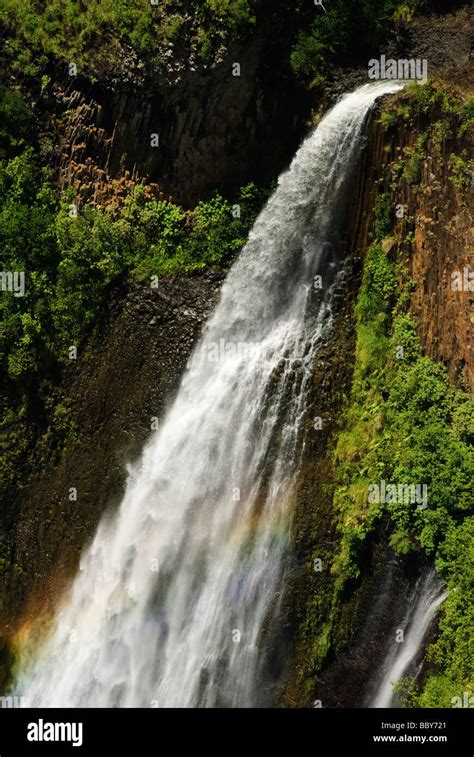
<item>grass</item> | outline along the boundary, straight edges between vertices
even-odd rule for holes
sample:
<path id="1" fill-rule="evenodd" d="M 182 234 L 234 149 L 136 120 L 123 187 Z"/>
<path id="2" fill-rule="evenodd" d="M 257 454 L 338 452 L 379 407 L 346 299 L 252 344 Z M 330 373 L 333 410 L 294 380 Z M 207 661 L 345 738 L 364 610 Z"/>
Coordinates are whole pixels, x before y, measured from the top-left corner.
<path id="1" fill-rule="evenodd" d="M 3 0 L 0 10 L 0 21 L 9 33 L 8 46 L 15 68 L 33 76 L 39 75 L 51 58 L 77 63 L 79 74 L 91 77 L 98 73 L 116 68 L 124 47 L 129 48 L 142 58 L 157 65 L 162 64 L 164 50 L 170 43 L 181 46 L 183 54 L 199 49 L 207 51 L 209 57 L 225 39 L 229 41 L 254 22 L 253 3 L 246 0 L 197 0 L 192 8 L 183 0 L 162 0 L 154 6 L 147 0 L 89 0 L 85 3 L 78 0 Z"/>

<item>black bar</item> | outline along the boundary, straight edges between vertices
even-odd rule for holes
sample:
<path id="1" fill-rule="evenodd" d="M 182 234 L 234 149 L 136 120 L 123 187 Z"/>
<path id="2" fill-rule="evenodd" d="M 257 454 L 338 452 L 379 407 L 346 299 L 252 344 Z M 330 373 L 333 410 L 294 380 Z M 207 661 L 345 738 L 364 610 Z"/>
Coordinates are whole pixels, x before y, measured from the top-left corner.
<path id="1" fill-rule="evenodd" d="M 186 749 L 191 755 L 240 751 L 244 756 L 261 751 L 262 757 L 275 749 L 277 755 L 288 749 L 292 757 L 298 753 L 324 757 L 328 755 L 448 755 L 452 757 L 473 757 L 473 713 L 468 709 L 428 709 L 424 710 L 394 709 L 379 710 L 367 709 L 285 709 L 182 710 L 162 709 L 20 709 L 0 709 L 0 757 L 17 757 L 21 755 L 129 755 L 183 753 Z M 32 737 L 52 735 L 72 741 L 29 741 L 28 734 Z M 53 724 L 66 724 L 56 729 Z"/>

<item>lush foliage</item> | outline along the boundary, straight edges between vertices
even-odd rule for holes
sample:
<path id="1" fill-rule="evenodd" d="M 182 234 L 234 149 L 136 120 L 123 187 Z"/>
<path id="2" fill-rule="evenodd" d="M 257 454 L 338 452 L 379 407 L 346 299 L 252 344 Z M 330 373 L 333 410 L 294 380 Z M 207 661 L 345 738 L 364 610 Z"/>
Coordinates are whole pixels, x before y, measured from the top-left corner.
<path id="1" fill-rule="evenodd" d="M 422 181 L 421 166 L 427 155 L 440 154 L 446 145 L 464 137 L 472 128 L 474 121 L 474 97 L 460 97 L 459 91 L 450 85 L 439 81 L 429 81 L 422 86 L 415 82 L 411 83 L 398 95 L 385 101 L 380 119 L 385 130 L 393 129 L 400 122 L 416 130 L 418 134 L 415 144 L 405 146 L 392 169 L 394 187 L 402 175 L 410 185 L 417 185 Z M 464 191 L 471 185 L 474 168 L 474 160 L 470 157 L 467 145 L 463 148 L 456 147 L 456 151 L 451 154 L 449 159 L 450 179 L 458 190 Z"/>
<path id="2" fill-rule="evenodd" d="M 377 197 L 373 212 L 373 235 L 375 239 L 381 239 L 389 234 L 392 224 L 392 207 L 389 195 L 386 193 L 382 193 Z"/>
<path id="3" fill-rule="evenodd" d="M 0 20 L 11 33 L 8 45 L 17 66 L 28 73 L 36 74 L 44 68 L 50 55 L 76 64 L 89 76 L 94 76 L 95 71 L 114 66 L 120 48 L 126 45 L 148 61 L 160 63 L 167 45 L 171 43 L 179 49 L 185 58 L 193 54 L 203 61 L 210 61 L 221 45 L 251 31 L 259 11 L 262 17 L 275 10 L 253 0 L 196 0 L 191 4 L 183 0 L 160 0 L 154 4 L 147 0 L 68 0 L 3 0 L 0 10 Z M 400 22 L 409 22 L 417 11 L 433 3 L 428 0 L 362 0 L 356 3 L 351 0 L 330 0 L 323 8 L 315 6 L 310 0 L 298 0 L 282 10 L 286 15 L 288 32 L 293 42 L 290 59 L 293 70 L 303 79 L 317 83 L 323 80 L 329 63 L 352 61 L 361 56 L 365 58 L 380 45 Z"/>
<path id="4" fill-rule="evenodd" d="M 359 562 L 365 540 L 383 514 L 393 522 L 392 546 L 402 554 L 421 548 L 433 557 L 450 593 L 442 608 L 439 639 L 429 652 L 436 669 L 421 693 L 409 682 L 403 683 L 406 702 L 423 706 L 451 706 L 451 698 L 470 690 L 474 669 L 472 646 L 474 591 L 472 584 L 473 553 L 474 499 L 472 484 L 474 477 L 474 402 L 471 396 L 450 386 L 445 368 L 422 355 L 413 318 L 403 310 L 403 290 L 410 286 L 402 270 L 397 270 L 387 251 L 391 248 L 381 238 L 388 230 L 385 200 L 380 198 L 375 212 L 374 241 L 368 250 L 357 308 L 357 338 L 355 368 L 351 398 L 344 416 L 336 450 L 336 478 L 340 482 L 334 497 L 340 516 L 341 549 L 333 565 L 337 585 L 341 590 L 346 581 L 359 575 Z M 369 503 L 369 485 L 383 480 L 400 484 L 426 484 L 428 493 L 428 506 L 424 508 L 405 502 Z"/>
<path id="5" fill-rule="evenodd" d="M 10 129 L 8 117 L 0 122 L 7 157 L 0 161 L 0 238 L 3 271 L 25 272 L 26 288 L 24 296 L 17 296 L 10 290 L 1 294 L 1 362 L 15 395 L 22 394 L 26 397 L 42 377 L 57 364 L 67 360 L 69 346 L 79 344 L 95 318 L 108 286 L 125 271 L 139 278 L 182 272 L 189 273 L 218 264 L 242 246 L 259 207 L 267 195 L 252 184 L 242 188 L 234 206 L 219 194 L 198 204 L 194 211 L 186 212 L 174 204 L 163 201 L 146 201 L 143 187 L 137 185 L 127 198 L 121 211 L 116 216 L 95 207 L 85 206 L 74 214 L 73 194 L 60 198 L 53 187 L 48 174 L 38 163 L 35 150 L 25 143 L 19 147 L 21 129 Z M 12 93 L 4 93 L 0 103 L 0 113 L 11 111 Z M 23 120 L 23 105 L 16 105 Z"/>
<path id="6" fill-rule="evenodd" d="M 323 80 L 328 64 L 336 62 L 345 63 L 350 55 L 352 62 L 359 56 L 370 57 L 370 52 L 375 50 L 387 36 L 397 22 L 410 20 L 415 12 L 425 4 L 422 0 L 363 0 L 357 4 L 350 0 L 332 0 L 326 6 L 326 13 L 319 7 L 310 17 L 309 4 L 300 4 L 301 12 L 306 22 L 296 41 L 291 54 L 291 65 L 298 75 L 317 84 Z"/>
<path id="7" fill-rule="evenodd" d="M 211 50 L 214 38 L 232 37 L 242 28 L 253 22 L 252 3 L 247 0 L 197 0 L 191 10 L 188 3 L 174 0 L 160 0 L 155 5 L 148 0 L 90 0 L 86 3 L 75 0 L 3 0 L 0 9 L 0 22 L 13 33 L 8 42 L 18 68 L 35 75 L 45 66 L 49 55 L 75 63 L 90 76 L 100 67 L 115 65 L 121 44 L 125 42 L 139 54 L 157 62 L 161 61 L 163 45 L 179 43 L 189 50 L 194 48 L 206 52 Z"/>
<path id="8" fill-rule="evenodd" d="M 18 153 L 26 143 L 31 133 L 31 112 L 20 96 L 17 92 L 0 85 L 0 159 L 9 155 L 11 156 Z"/>

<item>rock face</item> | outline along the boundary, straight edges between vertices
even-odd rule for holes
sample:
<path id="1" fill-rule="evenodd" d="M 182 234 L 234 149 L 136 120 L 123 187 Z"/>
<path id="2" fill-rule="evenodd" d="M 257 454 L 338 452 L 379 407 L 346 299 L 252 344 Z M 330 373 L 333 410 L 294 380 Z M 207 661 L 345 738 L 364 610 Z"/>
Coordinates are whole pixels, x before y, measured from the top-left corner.
<path id="1" fill-rule="evenodd" d="M 430 75 L 435 71 L 442 69 L 446 69 L 451 72 L 466 75 L 472 53 L 472 34 L 474 26 L 474 13 L 471 6 L 459 7 L 462 3 L 450 3 L 452 12 L 448 12 L 444 4 L 440 2 L 440 12 L 446 15 L 415 19 L 405 32 L 403 41 L 405 55 L 409 58 L 414 57 L 425 58 L 429 61 Z"/>
<path id="2" fill-rule="evenodd" d="M 78 200 L 107 204 L 131 183 L 145 179 L 155 185 L 157 196 L 169 198 L 190 207 L 215 188 L 231 192 L 249 180 L 264 181 L 275 178 L 287 164 L 305 133 L 309 119 L 341 94 L 368 80 L 366 64 L 353 68 L 332 68 L 326 88 L 312 95 L 298 83 L 288 65 L 295 19 L 291 4 L 278 0 L 268 10 L 259 13 L 255 29 L 245 43 L 225 48 L 209 67 L 189 59 L 177 60 L 177 51 L 169 49 L 164 55 L 170 70 L 147 70 L 125 52 L 114 74 L 93 84 L 80 75 L 71 78 L 63 68 L 56 70 L 52 84 L 42 98 L 49 129 L 56 147 L 51 157 L 61 188 L 73 186 L 78 193 Z M 455 12 L 416 20 L 401 31 L 386 50 L 388 56 L 408 58 L 428 58 L 429 75 L 440 73 L 473 88 L 474 84 L 469 64 L 474 13 L 469 7 L 462 7 Z M 234 77 L 236 63 L 240 66 L 239 75 Z"/>
<path id="3" fill-rule="evenodd" d="M 28 484 L 9 502 L 12 558 L 17 568 L 6 578 L 0 617 L 7 638 L 22 622 L 48 608 L 77 568 L 79 556 L 106 508 L 117 504 L 123 490 L 126 463 L 134 459 L 150 432 L 152 417 L 161 417 L 176 389 L 205 317 L 216 302 L 223 273 L 165 280 L 157 290 L 125 281 L 111 293 L 100 320 L 65 385 L 65 401 L 80 428 L 80 438 L 41 470 L 31 470 Z M 274 176 L 287 164 L 303 134 L 313 103 L 291 78 L 281 50 L 275 43 L 286 19 L 273 16 L 269 27 L 260 29 L 246 50 L 232 50 L 217 71 L 188 71 L 174 87 L 144 79 L 139 86 L 93 86 L 68 80 L 51 93 L 50 109 L 59 109 L 53 129 L 59 141 L 59 154 L 54 157 L 61 187 L 76 186 L 82 199 L 104 204 L 120 194 L 116 185 L 149 177 L 157 196 L 172 197 L 191 206 L 210 188 L 233 188 L 249 179 Z M 309 601 L 315 604 L 316 617 L 323 618 L 330 608 L 332 578 L 316 583 L 310 562 L 314 553 L 329 558 L 336 543 L 331 463 L 338 416 L 351 383 L 354 352 L 354 308 L 376 195 L 382 190 L 389 192 L 392 207 L 402 203 L 406 212 L 396 228 L 401 237 L 408 233 L 407 216 L 417 219 L 408 265 L 417 285 L 412 295 L 411 307 L 426 354 L 446 364 L 453 382 L 474 386 L 472 354 L 473 293 L 451 288 L 452 274 L 472 265 L 473 237 L 466 196 L 451 181 L 450 155 L 456 145 L 447 138 L 440 157 L 423 160 L 419 185 L 398 182 L 393 189 L 385 166 L 406 147 L 413 147 L 423 122 L 416 129 L 398 126 L 387 135 L 374 117 L 347 213 L 343 244 L 352 257 L 347 286 L 338 311 L 334 336 L 315 365 L 312 402 L 315 412 L 324 405 L 324 434 L 309 436 L 296 505 L 293 560 L 285 614 L 277 633 L 287 654 L 267 660 L 275 681 L 286 671 L 285 685 L 275 690 L 274 698 L 287 706 L 306 706 L 314 694 L 314 673 L 305 666 L 306 645 L 300 627 Z M 321 676 L 328 706 L 358 706 L 364 697 L 353 692 L 362 688 L 367 666 L 367 637 L 364 619 L 371 609 L 375 628 L 381 628 L 400 586 L 412 579 L 421 566 L 397 562 L 390 586 L 383 585 L 389 535 L 384 524 L 373 540 L 366 561 L 366 580 L 347 597 L 347 643 L 337 658 L 329 661 Z M 466 9 L 442 23 L 451 31 L 441 39 L 451 68 L 458 71 L 468 56 L 462 24 L 470 18 Z M 428 30 L 420 22 L 404 45 L 409 52 L 432 50 L 433 39 L 426 49 Z M 232 76 L 232 62 L 240 62 L 241 77 Z M 69 487 L 77 488 L 77 502 L 68 500 Z M 150 136 L 159 134 L 159 147 L 151 147 Z M 345 81 L 338 81 L 332 95 L 347 87 Z M 387 600 L 377 604 L 383 588 Z M 347 678 L 357 682 L 349 690 Z"/>
<path id="4" fill-rule="evenodd" d="M 113 97 L 109 105 L 104 102 L 105 118 L 114 122 L 114 152 L 117 157 L 125 153 L 129 167 L 137 165 L 181 203 L 192 206 L 208 191 L 218 187 L 225 190 L 244 183 L 250 178 L 257 179 L 277 175 L 295 150 L 303 134 L 304 94 L 296 88 L 284 63 L 278 59 L 262 32 L 258 32 L 245 50 L 234 49 L 223 64 L 211 72 L 189 72 L 181 84 L 167 91 L 157 88 L 143 101 L 142 92 L 124 98 L 120 92 Z M 160 147 L 150 148 L 151 133 L 159 134 Z M 240 63 L 240 76 L 233 76 L 232 62 Z M 112 161 L 110 167 L 113 173 L 119 169 L 119 164 Z"/>
<path id="5" fill-rule="evenodd" d="M 474 363 L 472 358 L 474 315 L 474 291 L 467 277 L 474 269 L 474 230 L 472 226 L 472 218 L 465 203 L 470 197 L 472 206 L 473 187 L 469 189 L 464 198 L 450 189 L 447 173 L 448 159 L 443 166 L 433 165 L 433 161 L 427 161 L 424 171 L 427 182 L 427 190 L 407 197 L 408 206 L 417 210 L 411 269 L 412 277 L 423 284 L 417 287 L 412 300 L 412 310 L 417 320 L 419 335 L 425 352 L 431 357 L 442 362 L 447 366 L 451 380 L 474 390 Z M 432 175 L 440 178 L 437 185 L 430 186 Z"/>
<path id="6" fill-rule="evenodd" d="M 200 332 L 204 321 L 217 299 L 223 273 L 207 273 L 192 277 L 177 277 L 161 281 L 158 288 L 151 288 L 149 282 L 137 283 L 123 282 L 113 293 L 76 366 L 70 369 L 66 378 L 63 401 L 81 432 L 75 437 L 74 432 L 63 453 L 58 456 L 52 447 L 50 460 L 43 471 L 33 471 L 28 483 L 16 496 L 12 505 L 16 515 L 12 526 L 17 570 L 10 575 L 5 591 L 2 612 L 4 623 L 9 628 L 26 601 L 26 616 L 46 606 L 57 596 L 68 577 L 75 573 L 81 549 L 92 536 L 103 512 L 120 501 L 125 480 L 127 463 L 133 462 L 150 433 L 154 419 L 162 417 L 178 386 L 193 345 Z M 70 487 L 77 489 L 77 502 L 69 499 Z"/>
<path id="7" fill-rule="evenodd" d="M 369 561 L 365 567 L 366 579 L 356 594 L 353 610 L 352 626 L 356 630 L 353 640 L 339 654 L 330 656 L 318 681 L 317 692 L 325 707 L 345 707 L 358 708 L 370 706 L 373 690 L 374 675 L 376 671 L 381 671 L 393 639 L 393 626 L 404 626 L 407 610 L 407 601 L 417 581 L 427 564 L 419 555 L 408 560 L 396 555 L 387 544 L 390 533 L 385 523 L 379 531 L 372 547 Z"/>
<path id="8" fill-rule="evenodd" d="M 328 571 L 314 574 L 313 560 L 316 555 L 329 566 L 338 543 L 333 495 L 333 452 L 337 431 L 337 420 L 344 405 L 344 393 L 350 389 L 354 355 L 354 323 L 353 304 L 359 281 L 357 262 L 368 247 L 376 198 L 384 192 L 395 217 L 396 208 L 403 205 L 404 215 L 395 224 L 396 237 L 390 240 L 390 257 L 406 266 L 415 284 L 410 304 L 424 352 L 437 361 L 445 362 L 451 381 L 463 389 L 473 388 L 472 333 L 474 293 L 451 290 L 451 273 L 468 266 L 472 272 L 472 187 L 457 187 L 452 174 L 452 154 L 473 154 L 472 137 L 451 135 L 439 146 L 428 140 L 426 155 L 421 161 L 418 181 L 410 183 L 404 176 L 394 181 L 389 167 L 405 150 L 412 151 L 420 134 L 441 114 L 434 111 L 408 129 L 398 122 L 386 131 L 375 112 L 368 130 L 368 141 L 354 185 L 354 190 L 346 221 L 348 245 L 354 265 L 334 330 L 335 335 L 315 367 L 314 406 L 332 409 L 323 435 L 309 437 L 296 502 L 294 545 L 295 561 L 291 568 L 283 624 L 277 633 L 286 671 L 286 684 L 275 692 L 281 704 L 291 707 L 310 706 L 314 699 L 322 700 L 324 707 L 367 707 L 371 673 L 381 662 L 386 642 L 386 632 L 395 617 L 404 617 L 406 593 L 427 566 L 423 557 L 404 559 L 395 556 L 389 545 L 390 529 L 385 521 L 367 542 L 361 570 L 362 578 L 346 588 L 339 620 L 339 638 L 327 656 L 323 645 L 321 655 L 325 661 L 320 670 L 313 669 L 308 661 L 314 658 L 314 647 L 331 612 L 334 581 Z M 310 617 L 315 639 L 309 639 L 307 625 Z M 412 238 L 406 253 L 406 239 L 411 230 Z"/>
<path id="9" fill-rule="evenodd" d="M 285 19 L 291 12 L 276 7 L 263 16 L 245 45 L 225 49 L 221 60 L 209 67 L 187 65 L 179 76 L 171 79 L 159 71 L 148 71 L 135 80 L 112 81 L 93 85 L 80 77 L 71 78 L 62 70 L 56 71 L 46 107 L 55 115 L 49 121 L 58 150 L 51 160 L 58 171 L 60 187 L 75 186 L 80 199 L 104 202 L 111 181 L 146 179 L 157 183 L 164 194 L 191 208 L 209 192 L 218 189 L 231 191 L 250 180 L 266 181 L 278 175 L 294 153 L 304 133 L 310 112 L 310 95 L 296 81 L 289 67 L 290 37 Z"/>
<path id="10" fill-rule="evenodd" d="M 383 191 L 389 194 L 391 208 L 403 208 L 403 216 L 396 221 L 394 232 L 403 240 L 412 235 L 410 255 L 402 257 L 416 285 L 411 298 L 411 309 L 418 325 L 418 334 L 426 354 L 447 366 L 451 380 L 459 386 L 472 390 L 474 386 L 474 366 L 472 358 L 474 311 L 474 294 L 466 284 L 466 269 L 472 271 L 474 266 L 474 230 L 472 224 L 474 184 L 456 185 L 453 156 L 463 154 L 472 156 L 474 147 L 472 135 L 467 132 L 461 139 L 454 134 L 448 135 L 439 147 L 429 140 L 426 147 L 426 157 L 421 160 L 419 177 L 415 183 L 402 178 L 394 184 L 391 176 L 383 172 L 383 167 L 415 149 L 418 137 L 426 131 L 429 122 L 442 117 L 441 113 L 431 112 L 428 117 L 418 119 L 418 124 L 407 126 L 400 122 L 386 133 L 374 119 L 370 132 L 367 166 L 372 166 L 371 178 L 377 180 L 365 188 L 366 198 L 362 200 L 360 217 L 356 223 L 360 224 L 361 237 L 358 244 L 360 252 L 367 246 L 371 214 L 377 192 Z M 398 247 L 396 255 L 403 256 Z"/>

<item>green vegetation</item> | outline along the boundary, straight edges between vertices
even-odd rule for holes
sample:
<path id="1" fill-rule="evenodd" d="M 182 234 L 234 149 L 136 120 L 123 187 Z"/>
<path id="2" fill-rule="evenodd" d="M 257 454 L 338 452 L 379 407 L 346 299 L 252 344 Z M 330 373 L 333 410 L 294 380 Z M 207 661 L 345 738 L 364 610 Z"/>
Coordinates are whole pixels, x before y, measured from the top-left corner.
<path id="1" fill-rule="evenodd" d="M 421 166 L 422 162 L 426 156 L 427 133 L 423 133 L 418 137 L 414 147 L 408 147 L 404 148 L 405 161 L 403 171 L 403 175 L 406 179 L 409 185 L 415 185 L 420 183 L 421 179 Z"/>
<path id="2" fill-rule="evenodd" d="M 102 71 L 114 69 L 121 49 L 130 48 L 145 61 L 158 65 L 164 62 L 163 54 L 171 42 L 184 60 L 194 54 L 203 62 L 210 62 L 221 47 L 252 31 L 259 10 L 262 19 L 269 9 L 253 0 L 196 0 L 191 4 L 183 0 L 160 0 L 155 6 L 148 0 L 63 0 L 3 0 L 0 10 L 0 22 L 9 31 L 8 48 L 17 69 L 34 76 L 41 73 L 51 58 L 77 63 L 79 72 L 91 77 Z M 430 5 L 429 0 L 362 0 L 358 3 L 348 0 L 330 0 L 324 11 L 309 0 L 297 0 L 291 9 L 285 8 L 287 27 L 293 41 L 290 56 L 291 66 L 298 76 L 314 85 L 323 82 L 330 63 L 368 59 L 400 24 L 410 22 L 415 13 Z"/>
<path id="3" fill-rule="evenodd" d="M 474 474 L 474 401 L 468 394 L 454 388 L 449 382 L 445 368 L 422 355 L 413 318 L 404 309 L 406 287 L 410 286 L 403 269 L 397 268 L 384 249 L 389 248 L 382 238 L 389 231 L 386 202 L 382 195 L 377 202 L 374 227 L 375 240 L 367 252 L 361 289 L 357 305 L 357 341 L 352 394 L 342 422 L 335 453 L 337 486 L 335 500 L 340 519 L 341 548 L 332 567 L 336 580 L 336 596 L 341 593 L 348 580 L 360 576 L 360 561 L 366 539 L 382 516 L 388 516 L 393 524 L 392 546 L 401 554 L 420 549 L 433 557 L 450 593 L 441 610 L 440 635 L 428 654 L 435 668 L 421 693 L 407 681 L 401 685 L 406 701 L 424 707 L 451 706 L 451 697 L 470 691 L 469 682 L 473 680 L 474 664 L 472 645 L 474 594 L 472 579 L 474 556 L 474 495 L 472 489 Z M 422 509 L 415 504 L 396 502 L 369 504 L 369 485 L 383 480 L 400 484 L 426 484 L 428 489 L 428 508 Z M 335 598 L 333 616 L 337 618 Z"/>
<path id="4" fill-rule="evenodd" d="M 422 0 L 363 0 L 357 4 L 349 0 L 332 0 L 327 4 L 326 13 L 319 9 L 314 14 L 314 7 L 310 9 L 311 4 L 300 3 L 298 8 L 305 22 L 291 53 L 291 65 L 297 75 L 315 85 L 323 82 L 329 63 L 344 63 L 350 58 L 352 62 L 359 57 L 368 60 L 371 52 L 376 50 L 398 23 L 410 21 L 416 11 L 421 10 L 426 3 Z"/>
<path id="5" fill-rule="evenodd" d="M 16 296 L 13 291 L 2 291 L 0 302 L 0 361 L 7 380 L 7 392 L 18 412 L 26 412 L 41 390 L 46 396 L 61 365 L 67 363 L 71 344 L 79 346 L 95 320 L 108 288 L 117 278 L 125 274 L 142 280 L 181 272 L 191 274 L 204 268 L 218 266 L 243 246 L 249 229 L 267 193 L 250 184 L 242 188 L 235 200 L 239 210 L 219 194 L 199 203 L 193 211 L 187 212 L 170 202 L 146 200 L 144 187 L 135 185 L 117 215 L 92 206 L 84 206 L 74 213 L 74 192 L 69 190 L 60 198 L 47 172 L 39 163 L 36 149 L 29 141 L 29 115 L 25 105 L 14 92 L 0 90 L 0 145 L 3 157 L 0 161 L 0 239 L 3 271 L 25 272 L 26 287 L 24 296 Z M 11 413 L 2 416 L 7 424 Z"/>
<path id="6" fill-rule="evenodd" d="M 465 160 L 460 156 L 452 153 L 450 157 L 451 173 L 451 180 L 457 189 L 462 192 L 466 191 L 472 184 L 474 175 L 474 159 Z"/>
<path id="7" fill-rule="evenodd" d="M 154 63 L 161 64 L 163 48 L 167 43 L 180 44 L 188 53 L 193 49 L 208 55 L 225 39 L 231 39 L 254 20 L 252 9 L 253 3 L 246 0 L 197 0 L 191 9 L 184 0 L 162 0 L 154 6 L 147 0 L 90 0 L 86 3 L 76 0 L 3 0 L 0 9 L 0 21 L 11 33 L 8 44 L 17 68 L 30 75 L 37 75 L 45 66 L 50 56 L 77 64 L 80 72 L 85 70 L 90 77 L 98 70 L 115 67 L 123 45 L 129 46 L 139 55 Z"/>
<path id="8" fill-rule="evenodd" d="M 7 157 L 18 153 L 26 143 L 31 133 L 31 123 L 32 117 L 29 109 L 21 97 L 16 91 L 7 89 L 0 85 L 0 159 Z"/>
<path id="9" fill-rule="evenodd" d="M 438 114 L 452 121 L 460 121 L 462 130 L 466 128 L 466 122 L 473 119 L 474 109 L 474 104 L 472 96 L 467 101 L 460 97 L 457 89 L 450 85 L 439 81 L 432 80 L 421 85 L 416 82 L 409 83 L 403 94 L 408 95 L 410 112 L 412 116 L 429 115 L 432 121 Z"/>
<path id="10" fill-rule="evenodd" d="M 17 297 L 11 292 L 4 293 L 2 300 L 3 320 L 5 331 L 4 357 L 10 378 L 21 377 L 33 382 L 44 360 L 67 360 L 67 346 L 79 343 L 94 320 L 108 285 L 126 270 L 140 277 L 184 272 L 189 273 L 217 264 L 244 245 L 252 214 L 247 204 L 259 196 L 253 184 L 244 188 L 238 200 L 241 207 L 241 218 L 233 218 L 231 204 L 218 194 L 206 202 L 200 202 L 193 212 L 187 213 L 167 201 L 145 201 L 143 187 L 137 186 L 127 198 L 119 215 L 115 218 L 105 211 L 85 206 L 76 217 L 69 214 L 71 197 L 60 202 L 45 172 L 38 167 L 31 150 L 0 166 L 0 237 L 4 252 L 4 270 L 25 271 L 27 284 L 25 297 Z"/>
<path id="11" fill-rule="evenodd" d="M 388 194 L 382 193 L 377 197 L 373 213 L 373 234 L 376 239 L 381 239 L 389 234 L 392 224 L 392 207 L 390 198 Z"/>
<path id="12" fill-rule="evenodd" d="M 470 131 L 474 122 L 474 99 L 460 96 L 459 91 L 445 83 L 432 80 L 421 86 L 415 82 L 408 85 L 404 91 L 384 102 L 380 120 L 385 131 L 389 132 L 401 121 L 418 132 L 415 144 L 405 146 L 399 158 L 392 167 L 392 189 L 396 186 L 402 176 L 412 186 L 420 184 L 422 178 L 421 165 L 428 155 L 442 157 L 442 154 Z M 465 146 L 458 152 L 452 152 L 449 157 L 449 177 L 455 187 L 463 193 L 471 185 L 474 168 L 474 162 L 468 154 L 468 150 Z"/>
<path id="13" fill-rule="evenodd" d="M 328 654 L 342 652 L 351 638 L 353 618 L 362 592 L 363 565 L 371 544 L 369 538 L 383 519 L 392 525 L 391 546 L 402 555 L 423 550 L 435 563 L 450 593 L 440 609 L 439 636 L 428 652 L 430 668 L 422 688 L 411 680 L 400 681 L 398 689 L 407 706 L 450 707 L 467 692 L 473 696 L 474 662 L 472 630 L 474 626 L 474 589 L 472 578 L 474 567 L 474 497 L 471 486 L 474 475 L 474 402 L 471 396 L 451 385 L 445 367 L 423 356 L 414 321 L 408 309 L 414 284 L 401 261 L 410 252 L 414 231 L 414 218 L 404 215 L 405 234 L 403 240 L 394 236 L 394 199 L 384 192 L 377 197 L 373 212 L 373 222 L 356 309 L 357 321 L 355 363 L 351 392 L 342 420 L 334 454 L 335 486 L 333 501 L 338 514 L 340 543 L 338 554 L 324 553 L 331 564 L 334 583 L 330 605 L 315 589 L 302 624 L 308 641 L 307 676 L 317 676 Z M 441 163 L 448 154 L 447 171 L 462 200 L 473 168 L 460 141 L 472 126 L 472 100 L 461 97 L 451 86 L 431 82 L 421 86 L 415 83 L 384 103 L 379 120 L 388 133 L 401 121 L 417 134 L 414 146 L 404 150 L 392 166 L 390 189 L 399 191 L 401 181 L 417 185 L 422 179 L 422 162 L 428 154 Z M 369 486 L 382 480 L 399 484 L 427 484 L 429 507 L 420 510 L 416 504 L 398 502 L 369 502 Z"/>
<path id="14" fill-rule="evenodd" d="M 410 83 L 397 95 L 384 101 L 381 116 L 381 121 L 387 130 L 401 120 L 410 126 L 418 126 L 421 119 L 425 119 L 429 138 L 435 137 L 438 145 L 445 139 L 453 139 L 463 136 L 470 128 L 474 121 L 474 98 L 465 98 L 459 95 L 459 90 L 443 81 L 431 80 L 422 85 L 415 81 Z M 427 133 L 419 134 L 420 148 L 422 142 L 426 142 Z"/>

